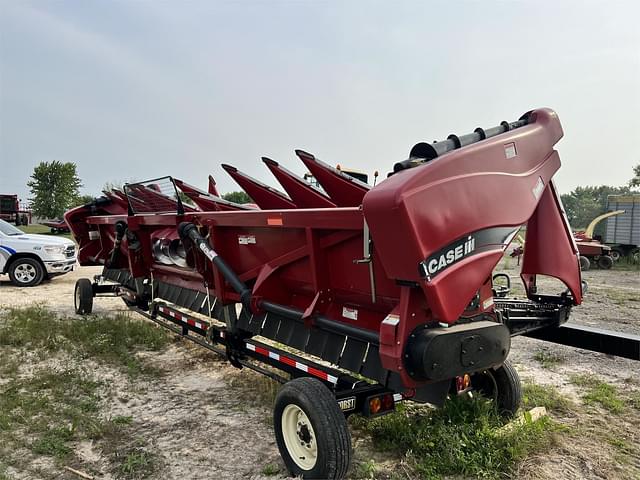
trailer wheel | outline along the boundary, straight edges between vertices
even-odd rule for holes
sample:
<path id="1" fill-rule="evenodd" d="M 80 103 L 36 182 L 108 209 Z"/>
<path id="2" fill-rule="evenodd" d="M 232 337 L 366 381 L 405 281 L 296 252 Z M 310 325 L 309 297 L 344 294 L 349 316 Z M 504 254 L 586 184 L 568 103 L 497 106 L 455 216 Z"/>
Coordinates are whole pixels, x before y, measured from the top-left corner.
<path id="1" fill-rule="evenodd" d="M 604 269 L 610 269 L 613 265 L 613 261 L 612 257 L 605 255 L 601 255 L 598 259 L 598 264 L 599 268 Z"/>
<path id="2" fill-rule="evenodd" d="M 580 269 L 583 271 L 588 271 L 590 268 L 590 262 L 588 258 L 584 256 L 580 256 L 579 258 L 580 264 Z"/>
<path id="3" fill-rule="evenodd" d="M 502 366 L 497 369 L 489 369 L 485 371 L 474 374 L 471 378 L 472 387 L 482 395 L 486 397 L 494 400 L 498 412 L 502 415 L 508 417 L 514 416 L 520 405 L 522 398 L 522 393 L 521 382 L 518 373 L 509 361 L 505 361 Z"/>
<path id="4" fill-rule="evenodd" d="M 611 259 L 615 262 L 617 262 L 624 256 L 624 252 L 622 250 L 616 249 L 612 249 L 610 253 L 610 255 Z"/>
<path id="5" fill-rule="evenodd" d="M 12 261 L 8 269 L 8 273 L 11 281 L 15 286 L 24 287 L 30 287 L 40 284 L 45 277 L 45 273 L 44 266 L 37 260 L 33 258 L 23 257 Z"/>
<path id="6" fill-rule="evenodd" d="M 350 465 L 351 453 L 351 439 L 346 420 L 333 395 L 319 380 L 311 378 L 298 378 L 286 383 L 277 395 L 274 410 L 274 426 L 277 445 L 286 466 L 293 476 L 300 476 L 305 479 L 339 479 L 345 476 Z"/>
<path id="7" fill-rule="evenodd" d="M 89 314 L 92 312 L 94 292 L 92 284 L 90 280 L 85 278 L 81 278 L 75 283 L 74 299 L 75 313 L 82 315 Z"/>

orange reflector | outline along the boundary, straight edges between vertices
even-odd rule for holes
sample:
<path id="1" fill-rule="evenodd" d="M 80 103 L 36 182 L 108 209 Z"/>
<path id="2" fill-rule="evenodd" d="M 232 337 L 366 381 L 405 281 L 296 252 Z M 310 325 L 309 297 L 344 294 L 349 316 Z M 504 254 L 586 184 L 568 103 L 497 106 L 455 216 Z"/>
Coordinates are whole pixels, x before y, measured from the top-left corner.
<path id="1" fill-rule="evenodd" d="M 369 400 L 369 410 L 371 414 L 375 414 L 379 412 L 381 408 L 382 404 L 382 403 L 379 397 L 374 397 Z"/>
<path id="2" fill-rule="evenodd" d="M 282 218 L 275 218 L 273 217 L 269 218 L 268 216 L 267 221 L 267 225 L 272 226 L 281 226 L 283 225 L 283 221 Z"/>
<path id="3" fill-rule="evenodd" d="M 457 392 L 462 392 L 468 389 L 470 385 L 470 376 L 469 374 L 465 374 L 462 376 L 457 376 L 456 379 L 456 388 Z"/>

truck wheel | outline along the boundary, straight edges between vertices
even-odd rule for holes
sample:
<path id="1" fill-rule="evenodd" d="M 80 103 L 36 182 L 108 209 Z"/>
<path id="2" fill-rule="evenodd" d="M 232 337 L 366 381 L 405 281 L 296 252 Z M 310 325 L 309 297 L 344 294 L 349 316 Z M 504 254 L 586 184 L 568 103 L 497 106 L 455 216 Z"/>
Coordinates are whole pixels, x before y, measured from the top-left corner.
<path id="1" fill-rule="evenodd" d="M 588 271 L 590 268 L 590 262 L 588 258 L 584 256 L 580 256 L 579 259 L 580 263 L 580 267 L 582 271 Z"/>
<path id="2" fill-rule="evenodd" d="M 45 275 L 44 267 L 40 262 L 32 258 L 18 258 L 12 262 L 8 270 L 9 276 L 12 283 L 17 286 L 24 287 L 36 286 L 41 283 Z"/>
<path id="3" fill-rule="evenodd" d="M 617 262 L 624 256 L 624 252 L 618 249 L 612 249 L 610 253 L 610 255 L 611 259 L 615 262 Z"/>
<path id="4" fill-rule="evenodd" d="M 601 255 L 603 256 L 600 256 L 597 263 L 598 263 L 599 268 L 604 269 L 610 269 L 613 265 L 613 261 L 612 257 L 605 255 Z"/>
<path id="5" fill-rule="evenodd" d="M 298 378 L 286 383 L 277 395 L 274 410 L 274 427 L 277 445 L 286 466 L 293 476 L 300 476 L 305 479 L 342 479 L 346 474 L 351 460 L 351 439 L 346 420 L 333 395 L 319 380 L 311 378 Z"/>
<path id="6" fill-rule="evenodd" d="M 92 312 L 94 292 L 92 284 L 90 280 L 85 278 L 81 278 L 75 283 L 74 298 L 75 313 L 82 315 L 89 314 Z"/>
<path id="7" fill-rule="evenodd" d="M 489 399 L 493 399 L 500 414 L 507 417 L 514 416 L 520 405 L 522 398 L 522 391 L 521 382 L 518 373 L 509 361 L 505 361 L 502 366 L 497 369 L 490 369 L 472 375 L 471 382 L 473 389 Z"/>

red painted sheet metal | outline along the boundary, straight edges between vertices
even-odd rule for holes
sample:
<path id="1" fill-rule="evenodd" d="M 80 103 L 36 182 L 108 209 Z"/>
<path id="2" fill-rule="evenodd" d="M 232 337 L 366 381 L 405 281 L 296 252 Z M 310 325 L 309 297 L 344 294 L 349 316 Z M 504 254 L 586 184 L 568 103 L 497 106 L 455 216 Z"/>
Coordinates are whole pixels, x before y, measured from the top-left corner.
<path id="1" fill-rule="evenodd" d="M 263 161 L 271 171 L 296 204 L 298 208 L 335 208 L 337 205 L 318 189 L 314 187 L 300 177 L 294 174 L 271 159 L 263 157 Z"/>
<path id="2" fill-rule="evenodd" d="M 558 195 L 552 182 L 545 190 L 535 213 L 527 224 L 526 243 L 521 274 L 524 283 L 528 291 L 532 291 L 531 287 L 534 283 L 536 274 L 548 275 L 560 279 L 567 285 L 571 292 L 576 304 L 580 304 L 582 299 L 581 273 L 578 260 L 578 250 L 570 228 L 564 215 Z"/>
<path id="3" fill-rule="evenodd" d="M 244 210 L 248 208 L 242 205 L 237 204 L 205 192 L 178 179 L 174 179 L 176 186 L 196 204 L 202 211 L 231 211 Z"/>
<path id="4" fill-rule="evenodd" d="M 419 281 L 418 264 L 434 252 L 455 240 L 475 231 L 498 226 L 516 226 L 526 223 L 535 210 L 538 200 L 534 194 L 541 179 L 545 187 L 561 164 L 553 146 L 563 134 L 555 113 L 548 110 L 537 111 L 537 119 L 535 123 L 449 153 L 418 167 L 402 171 L 385 180 L 365 195 L 362 207 L 374 241 L 381 253 L 384 266 L 391 278 Z M 509 159 L 505 153 L 505 143 L 515 143 L 517 156 Z M 398 238 L 398 232 L 402 232 L 402 239 Z"/>
<path id="5" fill-rule="evenodd" d="M 296 150 L 296 154 L 322 186 L 334 203 L 338 206 L 357 206 L 361 205 L 363 197 L 370 189 L 369 185 L 356 179 L 325 163 L 318 159 L 313 155 L 301 150 Z"/>
<path id="6" fill-rule="evenodd" d="M 262 210 L 283 209 L 293 209 L 298 208 L 296 204 L 284 194 L 252 177 L 240 171 L 231 165 L 223 164 L 221 166 L 252 199 Z"/>
<path id="7" fill-rule="evenodd" d="M 217 197 L 221 197 L 217 189 L 215 180 L 214 180 L 213 176 L 209 175 L 208 180 L 208 193 Z"/>

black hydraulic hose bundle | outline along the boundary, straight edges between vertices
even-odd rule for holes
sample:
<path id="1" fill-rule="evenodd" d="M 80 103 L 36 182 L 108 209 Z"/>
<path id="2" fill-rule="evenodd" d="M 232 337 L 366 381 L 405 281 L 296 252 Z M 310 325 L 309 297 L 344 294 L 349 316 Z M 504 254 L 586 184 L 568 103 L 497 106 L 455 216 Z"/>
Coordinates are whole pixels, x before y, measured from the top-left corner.
<path id="1" fill-rule="evenodd" d="M 215 265 L 232 287 L 240 296 L 241 305 L 250 310 L 251 296 L 251 290 L 240 279 L 227 263 L 210 247 L 206 239 L 202 237 L 193 223 L 183 222 L 178 225 L 178 233 L 183 240 L 189 238 L 202 253 Z"/>
<path id="2" fill-rule="evenodd" d="M 122 221 L 118 221 L 115 225 L 115 237 L 114 246 L 107 264 L 110 267 L 114 265 L 116 261 L 120 251 L 121 242 L 125 235 L 127 231 L 127 226 L 126 222 Z"/>
<path id="3" fill-rule="evenodd" d="M 517 121 L 511 122 L 502 121 L 500 125 L 486 129 L 476 128 L 473 133 L 459 136 L 452 134 L 448 136 L 446 140 L 432 143 L 421 142 L 416 144 L 410 151 L 409 158 L 394 165 L 394 173 L 423 164 L 444 154 L 454 150 L 498 135 L 523 126 L 528 125 L 530 115 L 527 113 Z"/>
<path id="4" fill-rule="evenodd" d="M 220 271 L 225 279 L 240 296 L 240 302 L 247 310 L 252 311 L 251 306 L 252 294 L 251 290 L 238 276 L 232 269 L 209 245 L 206 239 L 200 235 L 197 228 L 193 223 L 183 222 L 178 225 L 178 232 L 183 241 L 188 237 L 194 244 Z M 314 325 L 321 328 L 377 345 L 380 341 L 377 332 L 368 331 L 335 321 L 322 316 L 314 316 Z M 257 307 L 267 312 L 301 322 L 303 321 L 304 312 L 297 309 L 263 300 Z"/>

